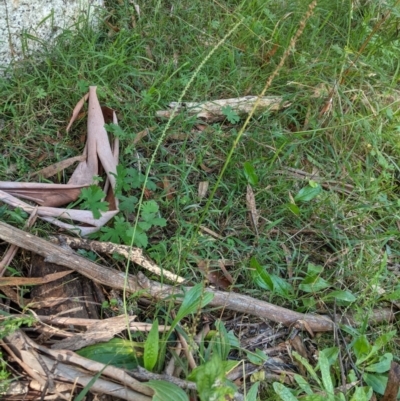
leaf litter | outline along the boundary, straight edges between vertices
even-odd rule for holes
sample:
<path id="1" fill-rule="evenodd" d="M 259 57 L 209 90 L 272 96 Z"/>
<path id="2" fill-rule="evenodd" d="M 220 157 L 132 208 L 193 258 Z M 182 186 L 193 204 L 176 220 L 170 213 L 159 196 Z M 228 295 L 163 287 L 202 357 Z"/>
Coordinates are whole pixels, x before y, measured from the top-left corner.
<path id="1" fill-rule="evenodd" d="M 96 87 L 92 86 L 85 96 L 78 102 L 73 111 L 71 119 L 66 129 L 68 132 L 87 100 L 88 103 L 87 139 L 83 154 L 37 172 L 35 176 L 49 177 L 59 172 L 75 162 L 80 161 L 66 184 L 57 184 L 22 182 L 12 182 L 0 181 L 0 201 L 6 203 L 15 208 L 20 208 L 29 214 L 36 213 L 39 218 L 59 227 L 83 236 L 91 234 L 97 231 L 115 216 L 119 212 L 117 199 L 114 194 L 119 152 L 119 141 L 116 137 L 111 145 L 104 127 L 107 118 L 99 103 L 96 93 Z M 95 217 L 91 210 L 81 210 L 59 207 L 77 201 L 83 189 L 96 184 L 96 177 L 100 176 L 103 169 L 107 177 L 103 186 L 103 190 L 106 195 L 105 200 L 109 205 L 108 210 L 103 210 Z M 112 124 L 119 124 L 115 113 L 112 109 L 105 110 L 112 115 Z M 38 207 L 33 206 L 22 199 L 37 203 Z"/>

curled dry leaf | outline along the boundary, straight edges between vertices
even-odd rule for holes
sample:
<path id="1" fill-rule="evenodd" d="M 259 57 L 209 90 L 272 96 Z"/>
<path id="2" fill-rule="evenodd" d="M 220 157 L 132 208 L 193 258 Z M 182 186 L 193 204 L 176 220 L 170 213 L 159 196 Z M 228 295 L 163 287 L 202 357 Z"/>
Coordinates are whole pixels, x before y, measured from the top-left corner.
<path id="1" fill-rule="evenodd" d="M 198 260 L 197 263 L 198 268 L 206 275 L 206 277 L 210 284 L 214 285 L 218 288 L 227 289 L 231 286 L 232 283 L 220 272 L 214 269 L 210 269 L 210 261 L 206 260 Z"/>
<path id="2" fill-rule="evenodd" d="M 39 285 L 57 280 L 73 272 L 72 270 L 68 270 L 60 272 L 48 274 L 43 277 L 10 277 L 0 278 L 0 287 L 7 286 L 12 286 L 35 285 Z"/>
<path id="3" fill-rule="evenodd" d="M 36 172 L 32 174 L 32 177 L 37 176 L 45 178 L 47 178 L 51 177 L 55 175 L 61 171 L 67 168 L 76 162 L 80 162 L 86 160 L 86 156 L 84 155 L 79 155 L 81 156 L 76 156 L 59 162 L 51 165 Z"/>
<path id="4" fill-rule="evenodd" d="M 170 200 L 174 199 L 174 195 L 175 191 L 174 187 L 172 186 L 168 178 L 167 177 L 163 177 L 162 184 L 164 190 L 166 194 L 166 198 L 169 200 Z"/>
<path id="5" fill-rule="evenodd" d="M 258 227 L 259 215 L 256 206 L 255 198 L 254 193 L 251 186 L 248 183 L 247 187 L 246 200 L 246 204 L 248 209 L 250 213 L 250 218 L 251 224 L 256 234 L 258 234 Z"/>
<path id="6" fill-rule="evenodd" d="M 87 100 L 89 101 L 88 110 L 87 141 L 83 153 L 79 158 L 79 163 L 69 180 L 67 184 L 51 184 L 20 182 L 8 182 L 0 181 L 0 201 L 8 204 L 13 207 L 18 207 L 31 214 L 35 208 L 30 204 L 20 199 L 24 199 L 38 204 L 37 216 L 42 219 L 65 229 L 76 232 L 84 236 L 95 232 L 118 213 L 118 202 L 114 195 L 116 167 L 118 163 L 119 144 L 117 139 L 110 145 L 107 133 L 104 127 L 105 120 L 118 124 L 115 111 L 105 107 L 101 108 L 96 93 L 96 87 L 90 87 L 89 93 L 84 96 L 74 108 L 71 119 L 67 127 L 67 132 L 73 123 L 79 116 L 81 110 Z M 107 176 L 103 189 L 107 195 L 106 199 L 109 203 L 109 210 L 102 213 L 100 219 L 94 219 L 92 211 L 77 210 L 58 207 L 68 204 L 77 200 L 82 188 L 95 184 L 94 177 L 99 175 L 103 169 Z M 59 168 L 65 168 L 65 164 L 49 166 L 60 172 Z M 68 220 L 68 223 L 62 220 Z"/>

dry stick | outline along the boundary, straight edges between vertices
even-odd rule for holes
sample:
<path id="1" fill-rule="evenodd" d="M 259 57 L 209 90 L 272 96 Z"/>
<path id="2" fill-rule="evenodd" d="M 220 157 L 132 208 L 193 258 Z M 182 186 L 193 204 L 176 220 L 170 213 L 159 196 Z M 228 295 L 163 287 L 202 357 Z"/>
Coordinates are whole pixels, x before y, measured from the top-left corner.
<path id="1" fill-rule="evenodd" d="M 12 244 L 17 244 L 21 247 L 45 257 L 47 261 L 70 268 L 96 282 L 106 286 L 122 290 L 126 285 L 126 290 L 130 292 L 140 292 L 146 295 L 162 299 L 175 295 L 175 301 L 180 302 L 184 290 L 172 286 L 149 280 L 142 274 L 127 276 L 125 282 L 125 274 L 110 268 L 96 264 L 76 254 L 72 250 L 68 250 L 4 223 L 0 221 L 0 238 Z M 214 297 L 209 306 L 226 309 L 253 315 L 279 323 L 286 326 L 299 325 L 300 321 L 306 322 L 313 332 L 324 332 L 333 330 L 334 324 L 330 318 L 313 314 L 306 314 L 295 312 L 285 308 L 241 294 L 219 291 L 207 288 L 206 292 L 212 293 Z M 391 310 L 381 309 L 373 319 L 377 321 L 392 321 L 394 316 Z M 350 324 L 354 324 L 351 317 L 349 317 Z M 183 289 L 189 291 L 190 286 Z"/>
<path id="2" fill-rule="evenodd" d="M 2 277 L 3 276 L 7 266 L 9 266 L 19 248 L 17 245 L 11 245 L 10 247 L 0 262 L 0 277 Z M 27 229 L 31 227 L 35 222 L 37 218 L 37 211 L 38 207 L 36 206 L 34 210 L 32 212 L 30 216 L 25 225 L 25 229 Z"/>
<path id="3" fill-rule="evenodd" d="M 185 279 L 166 270 L 158 266 L 144 255 L 142 249 L 123 245 L 119 245 L 108 242 L 91 241 L 91 240 L 70 237 L 65 235 L 59 235 L 58 238 L 61 245 L 65 244 L 73 248 L 81 248 L 101 253 L 111 254 L 116 253 L 124 257 L 141 266 L 147 270 L 155 274 L 168 279 L 173 282 L 182 283 L 186 281 Z"/>
<path id="4" fill-rule="evenodd" d="M 155 380 L 160 381 L 166 381 L 175 384 L 179 387 L 184 389 L 195 390 L 197 389 L 196 383 L 188 381 L 175 377 L 164 374 L 158 374 L 150 372 L 145 369 L 139 365 L 137 368 L 129 373 L 138 380 L 143 381 Z"/>

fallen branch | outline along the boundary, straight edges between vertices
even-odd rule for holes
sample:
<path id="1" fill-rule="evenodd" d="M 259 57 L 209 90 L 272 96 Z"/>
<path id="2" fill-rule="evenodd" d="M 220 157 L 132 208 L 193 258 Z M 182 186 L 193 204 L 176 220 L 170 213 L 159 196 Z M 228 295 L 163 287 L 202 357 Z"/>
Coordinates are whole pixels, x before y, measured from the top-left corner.
<path id="1" fill-rule="evenodd" d="M 142 249 L 134 247 L 130 247 L 125 245 L 119 245 L 109 242 L 103 242 L 95 241 L 79 238 L 75 238 L 64 235 L 59 235 L 57 238 L 61 246 L 63 244 L 75 249 L 80 249 L 91 250 L 95 252 L 110 254 L 116 253 L 124 257 L 141 266 L 152 273 L 162 277 L 164 277 L 173 282 L 182 283 L 186 281 L 185 279 L 166 270 L 161 268 L 158 266 L 144 255 Z"/>
<path id="2" fill-rule="evenodd" d="M 195 116 L 207 122 L 211 122 L 222 121 L 226 119 L 226 115 L 224 114 L 222 109 L 229 106 L 237 115 L 242 116 L 249 114 L 252 110 L 257 99 L 257 96 L 246 96 L 237 98 L 223 99 L 199 103 L 195 102 L 184 102 L 182 103 L 172 102 L 168 105 L 169 109 L 167 110 L 161 110 L 156 112 L 156 117 L 161 118 L 170 118 L 174 110 L 176 115 L 182 112 L 186 112 L 190 116 Z M 260 98 L 255 115 L 260 114 L 266 111 L 277 111 L 290 105 L 290 103 L 286 102 L 284 104 L 282 97 L 273 97 L 269 96 Z"/>
<path id="3" fill-rule="evenodd" d="M 144 295 L 164 299 L 175 295 L 175 301 L 180 303 L 183 293 L 181 288 L 152 281 L 140 273 L 136 276 L 128 275 L 125 279 L 125 274 L 110 268 L 96 264 L 80 256 L 72 251 L 63 248 L 4 223 L 0 222 L 0 238 L 12 244 L 17 244 L 21 247 L 43 256 L 50 262 L 70 268 L 100 284 L 117 289 L 125 289 L 129 292 L 140 292 Z M 322 332 L 334 330 L 334 323 L 330 318 L 313 314 L 306 314 L 295 312 L 285 308 L 241 294 L 214 290 L 206 287 L 205 291 L 211 293 L 215 296 L 209 305 L 214 307 L 226 309 L 256 316 L 289 326 L 306 326 L 314 332 Z M 394 313 L 389 309 L 381 309 L 370 319 L 378 321 L 390 321 L 394 319 Z M 351 316 L 347 316 L 346 323 L 351 324 L 355 323 Z M 343 317 L 339 316 L 337 321 L 343 321 Z M 185 292 L 190 288 L 186 287 Z"/>

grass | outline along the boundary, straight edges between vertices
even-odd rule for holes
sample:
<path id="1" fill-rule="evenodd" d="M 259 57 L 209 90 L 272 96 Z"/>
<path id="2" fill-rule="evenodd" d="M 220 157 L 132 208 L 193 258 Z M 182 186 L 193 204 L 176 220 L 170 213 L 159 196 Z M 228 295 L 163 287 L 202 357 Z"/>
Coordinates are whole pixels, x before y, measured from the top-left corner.
<path id="1" fill-rule="evenodd" d="M 215 52 L 196 75 L 184 99 L 190 102 L 259 94 L 278 64 L 307 9 L 305 2 L 215 1 L 147 2 L 140 6 L 140 18 L 130 1 L 108 2 L 102 25 L 95 31 L 83 20 L 73 29 L 62 32 L 54 47 L 42 47 L 39 56 L 16 63 L 8 70 L 9 78 L 0 78 L 0 110 L 2 129 L 1 180 L 28 180 L 31 172 L 82 152 L 85 126 L 81 121 L 68 135 L 63 131 L 73 107 L 90 85 L 97 85 L 100 101 L 117 110 L 123 132 L 120 163 L 126 167 L 140 168 L 143 175 L 149 167 L 150 179 L 160 185 L 167 180 L 173 188 L 172 197 L 160 188 L 152 193 L 168 226 L 151 231 L 147 252 L 158 264 L 195 282 L 205 280 L 195 261 L 225 259 L 234 261 L 235 266 L 231 273 L 240 292 L 300 311 L 332 313 L 335 302 L 328 296 L 333 290 L 350 291 L 357 301 L 343 305 L 363 317 L 362 324 L 354 336 L 366 334 L 370 341 L 394 328 L 395 324 L 387 323 L 374 328 L 368 324 L 368 311 L 385 305 L 381 294 L 390 295 L 399 289 L 398 279 L 388 268 L 397 266 L 400 257 L 398 215 L 399 166 L 397 162 L 400 143 L 398 82 L 399 60 L 398 16 L 392 13 L 359 54 L 361 48 L 381 17 L 389 11 L 395 2 L 361 2 L 320 0 L 296 45 L 266 94 L 282 96 L 291 105 L 278 113 L 266 113 L 250 120 L 220 182 L 219 175 L 242 124 L 210 124 L 200 131 L 196 119 L 181 115 L 172 120 L 169 127 L 155 118 L 155 112 L 178 100 L 195 71 L 214 47 L 238 21 L 243 21 Z M 259 183 L 252 186 L 261 220 L 257 235 L 251 226 L 246 205 L 245 161 L 254 167 Z M 250 267 L 252 257 L 270 274 L 291 286 L 289 292 L 267 291 L 258 284 Z M 322 193 L 310 200 L 296 203 L 297 209 L 290 207 L 299 192 L 310 184 L 287 169 L 295 169 L 321 177 Z M 317 291 L 303 291 L 309 265 L 321 266 L 318 276 L 330 285 Z M 210 189 L 218 183 L 214 197 L 199 199 L 198 184 L 208 180 Z M 217 240 L 195 229 L 204 215 L 202 224 L 224 238 Z M 131 144 L 136 134 L 151 127 L 155 128 L 135 147 Z M 330 112 L 320 114 L 332 90 L 334 95 Z M 389 340 L 386 351 L 399 355 L 398 343 Z M 323 336 L 323 347 L 335 346 L 333 336 Z M 130 194 L 139 197 L 141 192 L 133 189 Z M 156 154 L 156 144 L 165 133 Z M 33 229 L 42 234 L 40 225 Z"/>

